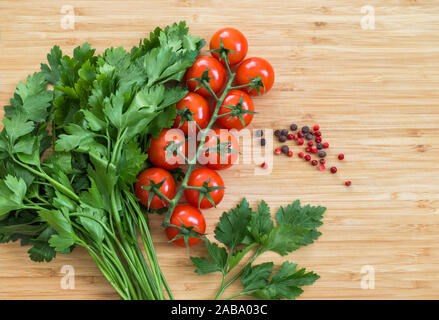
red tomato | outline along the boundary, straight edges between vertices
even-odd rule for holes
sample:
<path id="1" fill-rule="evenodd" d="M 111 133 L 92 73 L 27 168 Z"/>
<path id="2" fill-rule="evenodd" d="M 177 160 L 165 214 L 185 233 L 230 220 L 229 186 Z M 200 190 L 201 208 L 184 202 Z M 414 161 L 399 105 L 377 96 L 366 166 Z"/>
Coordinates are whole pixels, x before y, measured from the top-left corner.
<path id="1" fill-rule="evenodd" d="M 150 180 L 157 184 L 158 184 L 164 181 L 162 185 L 159 189 L 168 199 L 173 199 L 175 195 L 175 188 L 176 190 L 175 182 L 171 174 L 167 171 L 161 168 L 149 168 L 140 173 L 134 187 L 136 196 L 143 205 L 148 206 L 149 191 L 142 188 L 142 186 L 150 186 Z M 163 202 L 158 196 L 154 196 L 152 199 L 149 207 L 153 209 L 158 209 L 163 207 L 168 204 L 163 198 Z"/>
<path id="2" fill-rule="evenodd" d="M 194 207 L 189 205 L 177 205 L 173 212 L 170 220 L 171 224 L 178 226 L 182 226 L 182 222 L 186 227 L 195 226 L 194 231 L 201 233 L 205 233 L 206 229 L 206 223 L 201 211 Z M 165 230 L 167 237 L 170 241 L 176 237 L 180 232 L 178 229 L 171 227 L 167 227 Z M 185 247 L 184 237 L 180 237 L 172 242 L 175 246 Z M 198 238 L 190 237 L 188 240 L 188 245 L 193 246 L 202 240 Z"/>
<path id="3" fill-rule="evenodd" d="M 212 57 L 208 56 L 204 56 L 198 58 L 195 62 L 192 67 L 187 70 L 186 77 L 187 85 L 190 91 L 198 93 L 205 97 L 209 97 L 210 93 L 203 87 L 202 87 L 197 90 L 195 90 L 199 83 L 198 81 L 190 81 L 190 79 L 197 78 L 201 77 L 204 71 L 209 68 L 208 76 L 213 78 L 209 80 L 210 86 L 215 94 L 221 91 L 225 84 L 226 78 L 226 72 L 223 65 L 216 59 Z"/>
<path id="4" fill-rule="evenodd" d="M 241 62 L 245 57 L 247 53 L 248 49 L 248 44 L 247 40 L 243 34 L 239 30 L 232 28 L 224 28 L 219 30 L 215 33 L 211 39 L 210 44 L 210 50 L 215 50 L 220 49 L 220 39 L 222 40 L 224 48 L 232 50 L 237 53 L 229 53 L 228 56 L 229 61 L 229 65 L 235 65 Z M 210 53 L 217 59 L 219 59 L 219 54 L 215 52 Z M 226 60 L 219 60 L 224 64 Z"/>
<path id="5" fill-rule="evenodd" d="M 188 182 L 188 186 L 202 187 L 208 181 L 207 187 L 224 187 L 224 183 L 220 175 L 216 172 L 210 169 L 206 168 L 200 168 L 193 171 L 190 176 Z M 199 198 L 200 192 L 196 190 L 190 189 L 185 189 L 184 194 L 187 201 L 193 206 L 198 207 L 199 203 Z M 209 192 L 215 205 L 218 205 L 221 201 L 224 195 L 224 188 Z M 213 207 L 210 201 L 205 197 L 200 201 L 200 208 L 205 209 Z"/>
<path id="6" fill-rule="evenodd" d="M 185 162 L 184 158 L 180 155 L 186 155 L 187 148 L 187 144 L 185 141 L 185 137 L 182 131 L 177 129 L 164 129 L 157 138 L 152 138 L 148 151 L 148 155 L 150 160 L 155 166 L 166 169 L 170 170 L 176 168 L 181 164 Z M 175 147 L 173 154 L 168 158 L 167 157 L 168 152 L 172 152 L 171 148 L 167 150 L 165 148 L 171 144 L 171 141 L 174 145 L 181 144 L 179 147 Z"/>
<path id="7" fill-rule="evenodd" d="M 207 151 L 203 154 L 204 153 L 200 154 L 199 162 L 209 168 L 215 170 L 220 170 L 225 169 L 230 167 L 238 160 L 239 156 L 239 145 L 237 140 L 233 134 L 229 130 L 223 129 L 215 129 L 210 131 L 206 139 L 204 146 L 206 148 L 219 148 L 222 143 L 229 142 L 229 147 L 224 146 L 223 148 L 224 152 L 222 157 L 219 152 L 215 151 Z M 217 138 L 219 138 L 219 146 L 218 142 Z"/>
<path id="8" fill-rule="evenodd" d="M 263 85 L 264 83 L 264 88 L 260 87 L 261 94 L 267 93 L 272 87 L 274 82 L 274 72 L 273 68 L 269 62 L 262 58 L 255 57 L 247 59 L 240 64 L 236 72 L 236 82 L 238 86 L 247 84 L 251 82 L 251 78 L 256 78 L 258 75 L 262 80 Z M 258 95 L 256 89 L 252 89 L 249 93 L 249 88 L 243 88 L 251 95 Z"/>
<path id="9" fill-rule="evenodd" d="M 236 106 L 241 101 L 241 97 L 243 97 L 242 106 L 242 110 L 254 111 L 254 105 L 252 100 L 250 96 L 246 93 L 240 90 L 231 90 L 226 96 L 222 105 L 219 110 L 218 115 L 220 115 L 231 112 L 233 110 L 223 106 Z M 223 128 L 240 130 L 244 128 L 244 127 L 238 115 L 228 115 L 217 119 L 217 124 Z M 249 113 L 243 113 L 241 115 L 243 119 L 246 127 L 251 122 L 253 118 L 253 114 Z"/>
<path id="10" fill-rule="evenodd" d="M 176 105 L 177 110 L 183 110 L 187 108 L 189 112 L 192 112 L 192 118 L 198 125 L 202 129 L 206 128 L 210 120 L 210 112 L 209 105 L 205 98 L 196 93 L 190 92 L 182 99 Z M 182 116 L 177 115 L 173 124 L 173 128 L 180 128 L 188 136 L 188 121 L 183 120 L 181 124 Z M 194 122 L 194 127 L 196 128 L 196 132 L 198 132 L 198 128 L 196 127 Z"/>

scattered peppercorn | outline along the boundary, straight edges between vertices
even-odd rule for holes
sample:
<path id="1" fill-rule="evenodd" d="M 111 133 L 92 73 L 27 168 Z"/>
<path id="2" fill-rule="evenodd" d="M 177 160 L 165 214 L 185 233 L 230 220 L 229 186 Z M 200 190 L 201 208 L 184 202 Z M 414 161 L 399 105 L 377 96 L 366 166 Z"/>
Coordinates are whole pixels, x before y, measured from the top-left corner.
<path id="1" fill-rule="evenodd" d="M 292 134 L 288 134 L 287 137 L 288 140 L 290 140 L 294 139 L 294 135 Z"/>
<path id="2" fill-rule="evenodd" d="M 321 143 L 317 143 L 316 146 L 318 150 L 324 149 L 323 148 L 323 144 Z"/>
<path id="3" fill-rule="evenodd" d="M 321 132 L 319 131 L 315 131 L 314 134 L 316 137 L 321 137 Z"/>
<path id="4" fill-rule="evenodd" d="M 324 159 L 320 159 L 319 162 L 324 165 L 326 162 L 326 160 Z"/>
<path id="5" fill-rule="evenodd" d="M 311 164 L 314 166 L 317 166 L 318 162 L 317 160 L 312 160 Z"/>
<path id="6" fill-rule="evenodd" d="M 264 138 L 263 137 L 260 141 L 260 145 L 263 146 L 267 145 L 266 144 L 266 139 Z"/>
<path id="7" fill-rule="evenodd" d="M 265 169 L 268 167 L 267 163 L 265 162 L 264 161 L 261 165 L 262 168 Z"/>
<path id="8" fill-rule="evenodd" d="M 317 123 L 316 126 L 315 124 L 313 128 L 314 130 L 315 131 L 316 131 L 320 129 L 319 125 Z"/>
<path id="9" fill-rule="evenodd" d="M 301 131 L 298 132 L 298 137 L 301 138 L 305 137 L 304 136 L 304 133 Z"/>
<path id="10" fill-rule="evenodd" d="M 321 143 L 322 141 L 321 137 L 316 137 L 315 140 L 316 143 Z"/>
<path id="11" fill-rule="evenodd" d="M 275 154 L 280 155 L 282 152 L 280 148 L 277 148 L 274 150 Z"/>
<path id="12" fill-rule="evenodd" d="M 320 151 L 319 153 L 318 151 L 318 156 L 321 158 L 327 157 L 325 156 L 327 155 L 325 151 Z"/>
<path id="13" fill-rule="evenodd" d="M 281 149 L 282 153 L 287 154 L 289 150 L 289 147 L 285 145 L 281 147 Z"/>
<path id="14" fill-rule="evenodd" d="M 308 133 L 310 130 L 311 129 L 307 126 L 303 126 L 301 130 L 304 134 Z"/>
<path id="15" fill-rule="evenodd" d="M 306 140 L 312 140 L 314 138 L 313 134 L 309 133 L 308 132 L 305 136 Z"/>
<path id="16" fill-rule="evenodd" d="M 338 159 L 341 160 L 345 159 L 344 158 L 344 153 L 343 155 L 342 153 L 338 155 Z"/>
<path id="17" fill-rule="evenodd" d="M 293 151 L 290 150 L 290 152 L 289 150 L 287 155 L 290 157 L 294 156 L 293 155 Z"/>
<path id="18" fill-rule="evenodd" d="M 288 131 L 287 129 L 283 129 L 282 131 L 281 129 L 281 135 L 287 136 L 289 132 Z"/>
<path id="19" fill-rule="evenodd" d="M 345 184 L 347 186 L 351 186 L 352 182 L 350 181 L 346 181 Z"/>
<path id="20" fill-rule="evenodd" d="M 304 144 L 304 140 L 301 138 L 297 140 L 297 144 L 299 145 L 303 145 Z"/>
<path id="21" fill-rule="evenodd" d="M 308 154 L 304 157 L 306 161 L 310 161 L 311 160 L 311 156 Z"/>
<path id="22" fill-rule="evenodd" d="M 335 167 L 331 167 L 330 171 L 331 169 L 331 173 L 335 174 L 337 172 L 337 168 Z"/>
<path id="23" fill-rule="evenodd" d="M 304 157 L 304 153 L 303 152 L 299 152 L 298 155 L 301 159 L 302 158 Z"/>
<path id="24" fill-rule="evenodd" d="M 326 169 L 324 165 L 322 163 L 318 168 L 320 171 L 324 171 Z"/>
<path id="25" fill-rule="evenodd" d="M 298 138 L 298 134 L 295 134 L 294 136 L 294 140 L 298 140 L 299 136 Z"/>
<path id="26" fill-rule="evenodd" d="M 281 135 L 281 131 L 279 130 L 275 130 L 274 133 L 275 136 L 279 137 Z"/>
<path id="27" fill-rule="evenodd" d="M 279 136 L 279 142 L 283 142 L 282 143 L 286 141 L 287 139 L 288 138 L 284 135 L 280 135 L 282 136 Z"/>
<path id="28" fill-rule="evenodd" d="M 309 147 L 312 147 L 313 146 L 313 142 L 311 141 L 309 141 L 308 144 Z"/>
<path id="29" fill-rule="evenodd" d="M 323 145 L 325 149 L 328 148 L 329 148 L 329 143 L 328 142 L 324 142 Z"/>
<path id="30" fill-rule="evenodd" d="M 311 153 L 318 153 L 318 151 L 317 147 L 312 147 L 311 151 L 313 152 Z"/>
<path id="31" fill-rule="evenodd" d="M 290 128 L 292 131 L 296 131 L 298 127 L 296 124 L 291 124 Z"/>
<path id="32" fill-rule="evenodd" d="M 311 147 L 306 147 L 305 150 L 306 152 L 310 153 L 311 151 Z"/>

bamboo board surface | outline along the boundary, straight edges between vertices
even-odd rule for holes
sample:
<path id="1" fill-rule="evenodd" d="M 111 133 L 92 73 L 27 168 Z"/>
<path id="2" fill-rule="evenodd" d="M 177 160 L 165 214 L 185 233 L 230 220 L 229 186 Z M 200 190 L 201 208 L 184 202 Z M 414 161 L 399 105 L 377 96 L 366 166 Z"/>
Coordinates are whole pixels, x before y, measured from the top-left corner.
<path id="1" fill-rule="evenodd" d="M 271 174 L 267 176 L 252 174 L 257 164 L 241 164 L 221 173 L 226 184 L 226 195 L 219 207 L 205 212 L 210 234 L 221 212 L 232 207 L 244 196 L 254 205 L 263 198 L 274 208 L 299 199 L 304 203 L 327 206 L 321 238 L 312 245 L 295 252 L 287 258 L 320 274 L 321 278 L 302 295 L 302 299 L 399 299 L 439 298 L 439 8 L 437 0 L 338 1 L 328 0 L 265 1 L 261 6 L 259 1 L 132 0 L 122 1 L 0 1 L 0 104 L 7 104 L 17 83 L 39 68 L 51 47 L 57 43 L 66 53 L 87 40 L 100 52 L 109 45 L 129 48 L 157 26 L 164 26 L 178 20 L 186 20 L 192 33 L 207 39 L 220 27 L 232 26 L 241 30 L 249 40 L 249 56 L 265 56 L 272 64 L 276 73 L 276 82 L 272 92 L 254 101 L 258 112 L 251 128 L 280 128 L 295 122 L 301 125 L 319 123 L 326 139 L 331 145 L 328 161 L 340 167 L 337 174 L 319 173 L 298 158 L 275 157 Z M 31 262 L 26 255 L 27 248 L 14 244 L 0 245 L 0 299 L 118 299 L 85 250 L 77 249 L 72 255 L 59 255 L 53 262 L 46 264 Z M 217 274 L 202 276 L 195 275 L 186 251 L 168 244 L 160 227 L 160 216 L 153 216 L 151 227 L 160 262 L 176 297 L 182 299 L 208 299 L 214 296 L 220 279 Z M 64 264 L 75 268 L 75 290 L 63 290 L 60 286 Z M 365 265 L 375 269 L 375 288 L 366 290 L 360 287 Z M 364 30 L 361 22 L 368 13 L 360 8 L 369 4 L 375 11 L 375 29 Z M 62 19 L 68 9 L 72 6 L 76 18 L 73 30 L 62 28 Z M 262 260 L 281 262 L 286 259 L 268 253 Z M 347 159 L 343 163 L 334 159 L 339 152 L 345 153 Z M 354 185 L 347 189 L 343 184 L 348 178 Z M 197 255 L 205 251 L 196 247 L 191 253 Z M 237 292 L 237 287 L 231 287 L 229 293 Z"/>

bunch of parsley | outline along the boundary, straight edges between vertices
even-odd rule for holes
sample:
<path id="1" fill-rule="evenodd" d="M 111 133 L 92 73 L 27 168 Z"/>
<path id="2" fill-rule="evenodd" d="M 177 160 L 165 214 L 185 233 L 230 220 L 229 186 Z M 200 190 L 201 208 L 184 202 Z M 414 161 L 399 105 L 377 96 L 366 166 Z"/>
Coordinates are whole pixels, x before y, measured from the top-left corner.
<path id="1" fill-rule="evenodd" d="M 312 284 L 320 277 L 313 272 L 308 272 L 304 269 L 297 269 L 297 264 L 286 261 L 275 272 L 273 263 L 269 262 L 253 265 L 256 258 L 268 251 L 272 251 L 284 256 L 302 247 L 312 243 L 322 234 L 316 229 L 322 225 L 321 221 L 326 208 L 320 206 L 316 207 L 308 205 L 301 207 L 299 200 L 285 207 L 280 207 L 275 216 L 276 225 L 271 216 L 270 209 L 265 202 L 261 201 L 256 211 L 252 210 L 245 198 L 235 208 L 223 213 L 215 230 L 215 237 L 223 246 L 205 239 L 208 254 L 210 258 L 200 257 L 190 257 L 198 274 L 206 274 L 219 271 L 222 275 L 222 281 L 215 299 L 219 299 L 227 288 L 240 278 L 243 286 L 242 291 L 226 299 L 230 299 L 241 296 L 251 296 L 261 299 L 294 299 L 303 292 L 302 286 Z M 238 264 L 252 252 L 252 258 L 227 282 L 228 277 Z"/>
<path id="2" fill-rule="evenodd" d="M 134 196 L 133 185 L 139 172 L 145 167 L 146 151 L 149 137 L 157 135 L 164 128 L 171 126 L 176 115 L 175 103 L 184 97 L 187 91 L 178 84 L 188 67 L 192 65 L 205 41 L 189 34 L 184 22 L 163 29 L 158 28 L 129 52 L 121 48 L 109 48 L 98 56 L 88 43 L 74 49 L 73 56 L 64 55 L 56 45 L 48 56 L 48 64 L 42 64 L 40 72 L 35 73 L 19 84 L 9 106 L 5 107 L 4 127 L 0 134 L 0 242 L 21 240 L 22 245 L 30 245 L 29 254 L 33 261 L 51 261 L 57 252 L 68 253 L 77 245 L 86 248 L 102 272 L 123 299 L 164 299 L 163 287 L 172 299 L 172 295 L 159 267 L 146 219 Z M 145 258 L 137 241 L 139 234 L 146 252 Z"/>

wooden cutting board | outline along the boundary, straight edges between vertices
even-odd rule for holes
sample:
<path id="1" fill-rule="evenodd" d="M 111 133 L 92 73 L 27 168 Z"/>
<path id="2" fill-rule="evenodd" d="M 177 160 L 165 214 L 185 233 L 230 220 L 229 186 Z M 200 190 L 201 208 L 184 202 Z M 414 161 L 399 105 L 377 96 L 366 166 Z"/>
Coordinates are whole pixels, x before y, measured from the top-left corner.
<path id="1" fill-rule="evenodd" d="M 289 259 L 320 274 L 321 278 L 302 295 L 303 299 L 399 299 L 439 298 L 439 10 L 437 0 L 410 0 L 368 1 L 338 0 L 254 1 L 136 0 L 121 1 L 11 1 L 0 0 L 0 104 L 7 104 L 17 83 L 39 68 L 50 48 L 57 43 L 68 54 L 76 46 L 88 40 L 100 52 L 107 46 L 122 46 L 129 48 L 157 26 L 164 26 L 178 20 L 186 20 L 192 33 L 208 39 L 220 27 L 231 26 L 240 29 L 249 40 L 249 56 L 260 56 L 270 60 L 276 72 L 276 84 L 268 95 L 254 100 L 258 113 L 251 128 L 283 128 L 294 122 L 300 124 L 320 124 L 325 138 L 330 144 L 328 163 L 339 167 L 337 175 L 319 172 L 299 158 L 275 157 L 271 174 L 267 176 L 253 175 L 256 164 L 241 164 L 221 173 L 227 186 L 226 196 L 218 208 L 205 211 L 209 233 L 213 230 L 220 214 L 233 206 L 244 196 L 254 205 L 263 198 L 274 208 L 300 198 L 302 202 L 327 206 L 322 236 L 317 242 L 290 255 Z M 16 244 L 0 245 L 0 299 L 71 299 L 118 298 L 86 252 L 80 248 L 70 255 L 59 255 L 52 263 L 34 263 L 28 259 L 25 248 Z M 206 299 L 213 297 L 219 282 L 218 275 L 199 276 L 194 273 L 186 251 L 168 244 L 160 228 L 160 216 L 153 216 L 151 227 L 161 265 L 177 298 Z M 75 290 L 61 290 L 62 268 L 65 264 L 74 266 Z M 375 273 L 374 289 L 362 289 L 361 280 Z M 272 260 L 280 263 L 286 259 L 268 253 L 261 261 Z M 76 17 L 73 29 L 69 29 L 71 9 Z M 346 154 L 343 163 L 335 159 L 339 151 Z M 200 255 L 205 251 L 200 246 L 190 253 Z M 350 179 L 354 184 L 346 189 L 343 181 Z M 228 293 L 233 294 L 238 288 L 233 286 Z M 292 147 L 296 155 L 300 148 Z"/>

